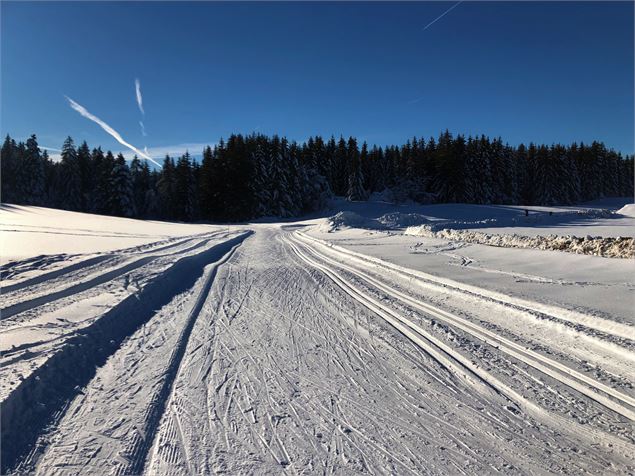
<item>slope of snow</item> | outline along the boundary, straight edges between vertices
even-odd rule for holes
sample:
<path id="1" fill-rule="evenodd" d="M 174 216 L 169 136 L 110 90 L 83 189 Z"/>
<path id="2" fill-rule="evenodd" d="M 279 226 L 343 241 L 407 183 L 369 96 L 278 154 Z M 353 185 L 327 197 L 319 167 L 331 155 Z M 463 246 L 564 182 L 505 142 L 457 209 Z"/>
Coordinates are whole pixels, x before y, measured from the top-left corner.
<path id="1" fill-rule="evenodd" d="M 626 205 L 619 209 L 616 213 L 620 215 L 632 218 L 635 218 L 635 204 L 630 203 Z"/>
<path id="2" fill-rule="evenodd" d="M 26 207 L 2 213 L 18 253 L 3 265 L 0 335 L 1 470 L 8 474 L 246 474 L 312 473 L 344 474 L 633 473 L 635 402 L 635 328 L 633 320 L 633 262 L 542 250 L 505 248 L 402 234 L 408 226 L 432 225 L 441 220 L 468 223 L 518 216 L 518 211 L 479 208 L 483 216 L 462 206 L 418 210 L 414 207 L 344 204 L 333 228 L 324 218 L 297 222 L 211 226 L 145 222 Z M 615 219 L 586 215 L 589 222 Z M 11 234 L 36 238 L 22 242 Z"/>
<path id="3" fill-rule="evenodd" d="M 635 258 L 635 219 L 620 212 L 628 213 L 629 204 L 617 212 L 613 209 L 586 207 L 529 207 L 491 206 L 458 204 L 393 206 L 393 211 L 389 211 L 389 205 L 383 202 L 367 202 L 343 205 L 348 210 L 340 211 L 320 224 L 320 231 L 328 232 L 351 228 L 403 232 L 410 235 L 503 247 L 543 249 L 618 258 Z"/>
<path id="4" fill-rule="evenodd" d="M 332 219 L 339 213 L 348 214 L 349 217 L 358 216 L 355 223 L 347 223 L 345 219 L 325 224 L 325 228 L 358 227 L 374 229 L 398 228 L 427 224 L 432 231 L 447 229 L 458 230 L 462 229 L 477 230 L 485 233 L 514 234 L 525 236 L 550 235 L 583 237 L 588 235 L 607 237 L 631 237 L 635 235 L 635 219 L 617 212 L 625 203 L 629 203 L 629 199 L 606 199 L 579 206 L 556 207 L 491 205 L 449 204 L 428 205 L 410 204 L 397 205 L 385 202 L 349 202 L 342 200 L 337 200 L 332 203 Z M 403 221 L 390 222 L 389 216 L 405 217 Z"/>
<path id="5" fill-rule="evenodd" d="M 38 255 L 101 253 L 194 234 L 207 232 L 216 228 L 205 225 L 196 225 L 129 219 L 29 206 L 2 204 L 0 208 L 0 219 L 1 251 L 3 264 L 13 259 L 31 256 L 36 249 Z"/>

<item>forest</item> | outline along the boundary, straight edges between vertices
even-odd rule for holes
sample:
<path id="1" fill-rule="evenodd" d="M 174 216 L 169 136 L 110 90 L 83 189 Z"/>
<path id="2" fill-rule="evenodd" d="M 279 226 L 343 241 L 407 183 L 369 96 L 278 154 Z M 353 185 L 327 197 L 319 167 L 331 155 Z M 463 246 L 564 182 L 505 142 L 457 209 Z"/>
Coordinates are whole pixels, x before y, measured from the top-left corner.
<path id="1" fill-rule="evenodd" d="M 233 135 L 212 147 L 204 147 L 201 160 L 194 160 L 188 152 L 179 157 L 164 157 L 162 169 L 152 168 L 146 162 L 135 157 L 129 162 L 120 154 L 89 147 L 85 141 L 77 147 L 69 136 L 63 144 L 60 159 L 54 161 L 39 147 L 35 134 L 24 142 L 17 142 L 7 135 L 1 150 L 1 198 L 4 203 L 33 205 L 124 217 L 187 221 L 242 221 L 265 216 L 292 217 L 323 209 L 334 194 L 353 201 L 366 200 L 374 192 L 386 192 L 395 202 L 500 204 L 551 205 L 573 204 L 604 197 L 633 195 L 633 156 L 623 156 L 601 143 L 561 145 L 509 145 L 499 138 L 454 136 L 446 130 L 436 139 L 413 139 L 400 146 L 371 147 L 354 139 L 313 137 L 301 144 L 277 136 L 269 137 L 261 134 Z"/>

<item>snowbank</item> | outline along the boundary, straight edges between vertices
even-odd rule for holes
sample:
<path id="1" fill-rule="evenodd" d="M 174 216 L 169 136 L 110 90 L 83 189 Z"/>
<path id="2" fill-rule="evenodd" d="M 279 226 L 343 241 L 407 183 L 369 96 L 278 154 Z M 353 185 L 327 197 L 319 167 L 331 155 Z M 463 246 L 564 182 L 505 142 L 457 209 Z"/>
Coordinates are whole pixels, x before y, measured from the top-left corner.
<path id="1" fill-rule="evenodd" d="M 321 231 L 329 232 L 349 228 L 360 228 L 376 230 L 383 230 L 398 229 L 430 223 L 429 219 L 422 215 L 414 213 L 409 213 L 393 212 L 385 214 L 375 219 L 361 216 L 357 213 L 350 211 L 341 211 L 326 220 L 326 223 L 321 226 Z"/>
<path id="2" fill-rule="evenodd" d="M 342 211 L 328 218 L 326 224 L 326 229 L 323 231 L 332 231 L 347 228 L 365 228 L 370 226 L 373 220 L 365 218 L 355 212 L 347 211 Z"/>
<path id="3" fill-rule="evenodd" d="M 413 213 L 408 213 L 395 212 L 391 213 L 388 213 L 378 218 L 377 222 L 388 228 L 400 228 L 425 224 L 430 223 L 429 218 L 419 214 Z"/>
<path id="4" fill-rule="evenodd" d="M 415 227 L 408 227 L 405 232 L 406 235 L 422 236 L 457 241 L 501 247 L 526 248 L 563 251 L 573 253 L 616 258 L 635 258 L 635 239 L 631 237 L 593 237 L 589 236 L 583 237 L 550 235 L 546 236 L 525 236 L 514 234 L 491 234 L 467 230 L 443 229 L 437 232 L 429 226 L 424 225 Z"/>
<path id="5" fill-rule="evenodd" d="M 359 209 L 360 213 L 350 210 L 341 211 L 326 220 L 318 227 L 319 231 L 330 232 L 351 228 L 385 231 L 397 231 L 410 235 L 510 248 L 530 248 L 542 250 L 554 250 L 605 257 L 635 258 L 635 238 L 618 232 L 607 236 L 576 236 L 580 231 L 592 233 L 598 229 L 596 224 L 606 222 L 620 222 L 621 231 L 630 236 L 632 229 L 621 222 L 635 216 L 635 204 L 626 205 L 618 211 L 602 208 L 563 209 L 556 207 L 513 207 L 452 204 L 443 206 L 421 207 L 426 215 L 410 211 L 406 212 L 382 210 L 383 214 L 378 216 L 380 212 L 372 216 L 369 209 Z M 565 225 L 564 231 L 559 234 L 546 234 L 548 229 L 561 228 Z"/>
<path id="6" fill-rule="evenodd" d="M 633 204 L 628 204 L 619 209 L 616 213 L 623 216 L 632 217 L 630 218 L 635 218 L 635 203 L 631 203 Z"/>

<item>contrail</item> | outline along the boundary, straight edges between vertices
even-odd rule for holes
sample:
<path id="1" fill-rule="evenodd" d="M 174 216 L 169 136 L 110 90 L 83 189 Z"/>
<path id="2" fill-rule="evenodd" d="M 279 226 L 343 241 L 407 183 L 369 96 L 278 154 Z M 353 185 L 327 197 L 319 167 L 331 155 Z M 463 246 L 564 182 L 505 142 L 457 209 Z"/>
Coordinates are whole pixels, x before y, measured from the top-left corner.
<path id="1" fill-rule="evenodd" d="M 142 135 L 145 137 L 147 136 L 147 134 L 145 130 L 145 127 L 143 121 L 139 121 L 139 124 L 141 128 Z"/>
<path id="2" fill-rule="evenodd" d="M 109 134 L 117 140 L 121 144 L 127 147 L 138 155 L 160 167 L 161 165 L 150 157 L 149 155 L 141 151 L 124 140 L 119 133 L 103 121 L 89 112 L 82 106 L 67 96 L 65 96 L 72 108 L 82 115 L 84 117 L 96 123 Z"/>
<path id="3" fill-rule="evenodd" d="M 145 115 L 145 113 L 143 107 L 142 96 L 141 91 L 140 82 L 138 78 L 136 78 L 135 81 L 136 98 L 138 106 L 142 114 Z"/>
<path id="4" fill-rule="evenodd" d="M 463 0 L 459 1 L 448 9 L 435 19 L 424 27 L 423 30 L 425 30 L 435 23 L 463 2 Z"/>

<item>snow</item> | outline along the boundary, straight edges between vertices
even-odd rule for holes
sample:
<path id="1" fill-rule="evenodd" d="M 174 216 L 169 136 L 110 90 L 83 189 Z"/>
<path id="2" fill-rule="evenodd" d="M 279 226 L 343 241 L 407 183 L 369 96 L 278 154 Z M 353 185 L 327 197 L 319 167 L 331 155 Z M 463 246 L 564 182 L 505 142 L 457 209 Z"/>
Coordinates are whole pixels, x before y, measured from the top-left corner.
<path id="1" fill-rule="evenodd" d="M 566 229 L 579 230 L 576 236 L 631 237 L 634 220 L 622 201 L 605 201 L 580 207 L 526 207 L 503 207 L 334 201 L 329 216 L 282 223 L 272 221 L 225 226 L 151 222 L 89 215 L 34 207 L 2 206 L 2 308 L 0 312 L 0 389 L 3 472 L 51 474 L 261 474 L 280 473 L 389 474 L 580 473 L 633 473 L 635 401 L 634 261 L 549 250 L 478 244 L 465 239 L 465 232 L 504 241 L 509 227 L 524 237 L 545 237 Z M 405 233 L 425 226 L 424 236 Z"/>
<path id="2" fill-rule="evenodd" d="M 617 214 L 632 218 L 635 218 L 635 204 L 627 204 L 621 208 L 616 212 Z"/>
<path id="3" fill-rule="evenodd" d="M 405 211 L 392 211 L 377 217 L 371 206 L 359 207 L 358 211 L 348 210 L 338 212 L 319 226 L 320 230 L 328 232 L 351 228 L 361 228 L 373 230 L 397 231 L 405 229 L 403 234 L 501 247 L 527 248 L 562 251 L 608 257 L 625 258 L 635 258 L 635 239 L 631 236 L 635 231 L 635 220 L 620 212 L 629 210 L 629 204 L 616 213 L 615 209 L 588 207 L 541 207 L 491 206 L 452 204 L 398 207 Z M 385 211 L 387 203 L 379 202 L 375 208 Z"/>
<path id="4" fill-rule="evenodd" d="M 214 228 L 207 225 L 195 225 L 119 218 L 29 206 L 1 204 L 0 211 L 1 249 L 3 262 L 14 259 L 32 256 L 34 250 L 43 255 L 105 252 L 198 233 L 205 233 Z"/>

